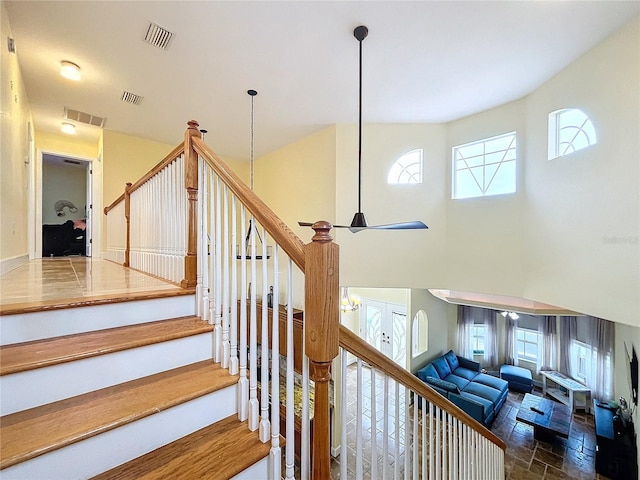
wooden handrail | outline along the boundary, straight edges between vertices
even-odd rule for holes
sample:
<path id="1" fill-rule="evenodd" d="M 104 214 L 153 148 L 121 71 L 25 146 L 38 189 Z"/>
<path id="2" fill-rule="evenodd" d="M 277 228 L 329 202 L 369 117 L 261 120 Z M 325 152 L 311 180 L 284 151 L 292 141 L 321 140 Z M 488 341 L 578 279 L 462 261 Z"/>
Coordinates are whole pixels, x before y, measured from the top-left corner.
<path id="1" fill-rule="evenodd" d="M 108 206 L 104 207 L 104 214 L 107 215 L 109 211 L 116 207 L 120 202 L 124 201 L 125 197 L 125 194 L 123 193 L 115 200 Z"/>
<path id="2" fill-rule="evenodd" d="M 194 148 L 197 152 L 217 174 L 234 194 L 246 207 L 249 211 L 266 230 L 275 241 L 301 270 L 305 272 L 305 261 L 304 244 L 300 238 L 292 232 L 286 224 L 249 188 L 242 181 L 237 174 L 226 165 L 215 152 L 208 147 L 200 138 L 194 137 L 191 141 Z"/>
<path id="3" fill-rule="evenodd" d="M 407 386 L 429 402 L 450 413 L 471 427 L 484 437 L 505 451 L 506 445 L 503 440 L 498 437 L 483 425 L 454 404 L 449 402 L 437 392 L 429 387 L 414 375 L 398 365 L 381 352 L 372 347 L 353 332 L 341 324 L 339 330 L 340 346 L 365 362 L 389 376 L 403 385 Z"/>

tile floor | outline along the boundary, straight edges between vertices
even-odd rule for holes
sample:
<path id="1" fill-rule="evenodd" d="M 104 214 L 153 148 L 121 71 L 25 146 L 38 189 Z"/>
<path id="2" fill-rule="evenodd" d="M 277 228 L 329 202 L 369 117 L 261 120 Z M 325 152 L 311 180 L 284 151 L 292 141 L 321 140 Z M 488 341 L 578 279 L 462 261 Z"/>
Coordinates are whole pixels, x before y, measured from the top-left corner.
<path id="1" fill-rule="evenodd" d="M 55 257 L 32 261 L 0 276 L 0 306 L 13 305 L 25 303 L 80 299 L 86 300 L 92 297 L 114 294 L 122 294 L 161 290 L 180 290 L 176 285 L 124 267 L 113 262 L 85 257 Z"/>

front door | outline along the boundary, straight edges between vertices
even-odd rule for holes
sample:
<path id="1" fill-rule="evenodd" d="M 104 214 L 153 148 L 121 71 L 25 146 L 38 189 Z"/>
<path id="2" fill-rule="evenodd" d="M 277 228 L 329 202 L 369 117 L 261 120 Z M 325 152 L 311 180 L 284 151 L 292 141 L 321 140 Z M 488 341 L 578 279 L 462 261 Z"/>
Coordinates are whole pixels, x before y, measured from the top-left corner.
<path id="1" fill-rule="evenodd" d="M 362 299 L 362 306 L 360 315 L 361 335 L 367 342 L 386 355 L 400 365 L 406 367 L 406 306 L 381 302 L 367 299 Z"/>

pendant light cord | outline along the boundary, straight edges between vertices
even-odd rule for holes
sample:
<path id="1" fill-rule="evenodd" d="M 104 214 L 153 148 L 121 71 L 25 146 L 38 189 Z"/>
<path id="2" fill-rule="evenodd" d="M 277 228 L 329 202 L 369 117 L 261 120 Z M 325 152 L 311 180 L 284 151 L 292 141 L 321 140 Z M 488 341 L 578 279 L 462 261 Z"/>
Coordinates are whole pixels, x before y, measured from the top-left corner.
<path id="1" fill-rule="evenodd" d="M 252 192 L 254 189 L 254 95 L 250 89 L 249 93 L 251 96 L 251 106 L 250 129 L 250 186 Z"/>
<path id="2" fill-rule="evenodd" d="M 359 118 L 358 123 L 359 127 L 358 136 L 358 213 L 361 213 L 361 184 L 362 162 L 362 92 L 362 40 L 359 40 Z"/>

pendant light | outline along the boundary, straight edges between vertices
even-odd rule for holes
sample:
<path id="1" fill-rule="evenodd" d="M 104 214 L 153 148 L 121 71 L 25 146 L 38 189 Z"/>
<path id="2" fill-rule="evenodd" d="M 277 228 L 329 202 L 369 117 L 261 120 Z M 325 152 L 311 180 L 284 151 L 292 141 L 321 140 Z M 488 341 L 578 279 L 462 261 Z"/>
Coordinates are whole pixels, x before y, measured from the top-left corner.
<path id="1" fill-rule="evenodd" d="M 250 132 L 250 188 L 253 193 L 254 190 L 254 97 L 259 93 L 255 90 L 251 89 L 246 92 L 251 98 Z M 251 247 L 249 242 L 250 240 L 252 230 L 254 230 L 260 244 L 262 244 L 262 239 L 258 230 L 253 223 L 253 219 L 249 219 L 249 227 L 245 239 L 244 250 L 244 259 L 251 259 Z M 256 250 L 255 260 L 263 260 L 263 255 Z M 267 246 L 267 259 L 271 258 L 271 247 Z M 242 259 L 243 255 L 241 253 L 235 257 L 238 259 Z M 259 250 L 261 253 L 262 249 Z"/>

